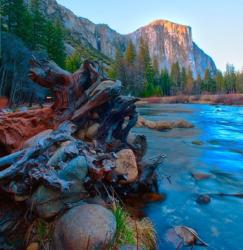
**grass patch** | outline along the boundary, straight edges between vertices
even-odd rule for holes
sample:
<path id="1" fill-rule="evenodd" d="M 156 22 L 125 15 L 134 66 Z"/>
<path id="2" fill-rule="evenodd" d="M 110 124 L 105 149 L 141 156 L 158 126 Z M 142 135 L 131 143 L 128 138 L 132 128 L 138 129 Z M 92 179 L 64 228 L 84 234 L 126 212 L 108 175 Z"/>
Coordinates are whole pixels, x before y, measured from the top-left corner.
<path id="1" fill-rule="evenodd" d="M 120 206 L 115 205 L 113 209 L 114 217 L 115 215 L 117 225 L 116 232 L 115 240 L 115 244 L 119 245 L 128 244 L 135 244 L 136 242 L 136 236 L 134 231 L 133 228 L 131 228 L 129 221 L 129 216 L 127 212 Z"/>
<path id="2" fill-rule="evenodd" d="M 141 220 L 136 220 L 132 219 L 128 213 L 119 205 L 114 205 L 113 208 L 113 212 L 116 219 L 117 224 L 117 228 L 115 238 L 111 249 L 113 249 L 120 246 L 128 244 L 133 245 L 144 248 L 148 250 L 153 250 L 157 249 L 156 238 L 156 233 L 154 227 L 152 223 L 148 218 L 144 218 Z"/>
<path id="3" fill-rule="evenodd" d="M 52 239 L 53 231 L 54 227 L 54 223 L 48 223 L 41 219 L 36 219 L 29 228 L 26 234 L 25 239 L 27 245 L 34 242 L 38 242 L 40 248 L 45 250 L 49 250 L 51 249 L 50 246 Z"/>

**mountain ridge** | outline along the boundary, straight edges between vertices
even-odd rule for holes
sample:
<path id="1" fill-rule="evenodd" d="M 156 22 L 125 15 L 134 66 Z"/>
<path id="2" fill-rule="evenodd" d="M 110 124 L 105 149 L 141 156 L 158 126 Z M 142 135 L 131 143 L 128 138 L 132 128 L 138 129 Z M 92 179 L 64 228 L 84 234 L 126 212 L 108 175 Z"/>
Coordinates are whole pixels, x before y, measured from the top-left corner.
<path id="1" fill-rule="evenodd" d="M 86 18 L 76 16 L 71 10 L 60 4 L 55 0 L 40 0 L 40 10 L 50 19 L 59 19 L 65 29 L 69 32 L 71 37 L 75 40 L 77 44 L 80 43 L 85 46 L 92 48 L 112 59 L 115 59 L 116 48 L 120 48 L 124 52 L 130 40 L 133 42 L 138 51 L 139 40 L 142 38 L 147 41 L 149 49 L 152 59 L 156 58 L 159 63 L 159 69 L 165 68 L 170 70 L 172 64 L 178 61 L 180 65 L 186 68 L 191 68 L 195 79 L 199 74 L 202 78 L 207 68 L 214 74 L 217 70 L 213 59 L 202 50 L 197 45 L 192 38 L 192 30 L 190 26 L 183 25 L 172 22 L 168 20 L 161 19 L 155 20 L 146 25 L 139 28 L 133 32 L 126 34 L 121 34 L 106 24 L 96 24 L 88 19 Z M 30 4 L 30 0 L 25 1 Z"/>

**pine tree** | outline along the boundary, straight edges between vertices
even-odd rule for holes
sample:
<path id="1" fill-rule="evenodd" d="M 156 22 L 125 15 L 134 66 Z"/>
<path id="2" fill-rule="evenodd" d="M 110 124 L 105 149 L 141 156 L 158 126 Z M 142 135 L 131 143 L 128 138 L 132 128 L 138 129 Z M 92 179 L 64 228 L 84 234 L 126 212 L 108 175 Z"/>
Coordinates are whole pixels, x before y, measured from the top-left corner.
<path id="1" fill-rule="evenodd" d="M 195 86 L 194 89 L 194 94 L 199 95 L 200 95 L 201 91 L 202 80 L 200 74 L 198 74 L 197 78 L 194 85 Z"/>
<path id="2" fill-rule="evenodd" d="M 209 69 L 206 69 L 203 81 L 202 80 L 201 88 L 202 92 L 211 93 L 215 93 L 216 91 L 216 83 L 214 79 L 212 77 L 211 73 Z"/>
<path id="3" fill-rule="evenodd" d="M 31 45 L 31 49 L 36 50 L 45 48 L 45 30 L 47 23 L 46 19 L 43 16 L 40 12 L 39 9 L 39 1 L 37 0 L 32 0 L 31 4 L 32 18 L 33 16 L 32 25 L 32 32 Z"/>
<path id="4" fill-rule="evenodd" d="M 167 70 L 165 69 L 161 71 L 160 80 L 161 91 L 163 95 L 168 96 L 170 95 L 171 87 L 171 81 L 170 76 Z"/>
<path id="5" fill-rule="evenodd" d="M 180 91 L 181 95 L 184 91 L 188 91 L 186 90 L 187 82 L 187 73 L 185 67 L 182 67 L 181 74 L 181 80 Z"/>
<path id="6" fill-rule="evenodd" d="M 222 72 L 218 70 L 215 77 L 216 85 L 216 90 L 218 93 L 222 93 L 225 91 L 224 87 L 225 89 L 224 82 L 224 78 Z"/>
<path id="7" fill-rule="evenodd" d="M 72 55 L 68 56 L 65 61 L 65 69 L 71 72 L 74 72 L 80 68 L 81 62 L 81 56 L 79 52 L 77 51 L 75 51 Z"/>
<path id="8" fill-rule="evenodd" d="M 57 22 L 54 24 L 53 24 L 50 22 L 46 22 L 44 33 L 45 35 L 42 43 L 46 49 L 50 58 L 51 59 L 55 61 L 58 65 L 63 66 L 65 65 L 65 56 L 64 37 L 63 32 L 61 26 L 59 22 Z"/>
<path id="9" fill-rule="evenodd" d="M 179 90 L 180 90 L 181 82 L 181 78 L 180 67 L 178 62 L 177 62 L 173 64 L 172 63 L 171 69 L 171 73 L 170 75 L 172 83 L 171 89 L 172 95 L 174 95 L 178 94 Z"/>
<path id="10" fill-rule="evenodd" d="M 238 73 L 237 71 L 236 78 L 236 89 L 237 93 L 242 93 L 243 91 L 243 71 L 239 71 Z"/>
<path id="11" fill-rule="evenodd" d="M 108 74 L 110 78 L 115 79 L 117 78 L 121 80 L 122 81 L 124 80 L 123 75 L 124 77 L 124 60 L 123 55 L 120 48 L 117 47 L 116 50 L 115 58 L 114 62 L 110 68 Z"/>
<path id="12" fill-rule="evenodd" d="M 194 85 L 194 80 L 192 70 L 189 68 L 186 72 L 186 92 L 187 94 L 191 94 L 193 93 Z"/>
<path id="13" fill-rule="evenodd" d="M 236 82 L 237 80 L 234 66 L 230 64 L 227 64 L 226 67 L 225 75 L 224 76 L 226 92 L 228 93 L 232 93 L 236 92 Z"/>
<path id="14" fill-rule="evenodd" d="M 125 59 L 126 63 L 128 63 L 130 65 L 134 65 L 136 58 L 136 50 L 134 45 L 131 40 L 130 42 L 129 40 L 128 46 L 125 53 Z"/>
<path id="15" fill-rule="evenodd" d="M 151 60 L 151 59 L 147 42 L 143 39 L 141 37 L 140 41 L 139 46 L 138 60 L 139 70 L 143 76 L 144 80 L 144 96 L 151 96 L 155 92 L 155 88 L 157 92 L 158 90 L 158 88 L 156 88 L 155 79 L 155 74 Z"/>
<path id="16" fill-rule="evenodd" d="M 151 64 L 151 59 L 150 57 L 148 45 L 146 41 L 142 38 L 141 38 L 139 42 L 139 46 L 138 61 L 139 64 L 142 69 L 145 70 L 148 65 Z"/>

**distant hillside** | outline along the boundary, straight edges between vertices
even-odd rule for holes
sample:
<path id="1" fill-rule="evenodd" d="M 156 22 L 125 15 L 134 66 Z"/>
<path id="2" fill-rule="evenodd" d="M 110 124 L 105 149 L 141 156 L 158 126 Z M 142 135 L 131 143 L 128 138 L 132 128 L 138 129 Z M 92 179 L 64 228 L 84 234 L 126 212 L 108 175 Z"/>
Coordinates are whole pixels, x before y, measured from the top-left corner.
<path id="1" fill-rule="evenodd" d="M 121 35 L 107 25 L 103 24 L 95 24 L 87 19 L 85 18 L 76 16 L 73 12 L 56 2 L 56 0 L 40 0 L 41 10 L 49 19 L 60 19 L 64 28 L 70 33 L 70 38 L 67 42 L 66 46 L 69 50 L 67 51 L 73 51 L 73 47 L 78 44 L 82 45 L 85 51 L 86 47 L 93 54 L 93 58 L 97 57 L 104 60 L 109 65 L 109 59 L 114 59 L 116 50 L 119 46 L 123 52 L 127 48 L 129 40 L 132 40 L 135 45 L 139 45 L 138 41 L 141 37 L 148 43 L 149 49 L 152 59 L 156 58 L 159 64 L 160 69 L 163 68 L 170 69 L 172 64 L 178 61 L 180 66 L 191 69 L 195 78 L 199 75 L 203 77 L 207 67 L 211 72 L 216 73 L 216 67 L 214 62 L 211 57 L 204 53 L 193 41 L 191 28 L 187 26 L 173 23 L 165 20 L 157 20 L 148 25 L 143 27 L 128 35 Z M 26 0 L 27 5 L 31 0 Z"/>

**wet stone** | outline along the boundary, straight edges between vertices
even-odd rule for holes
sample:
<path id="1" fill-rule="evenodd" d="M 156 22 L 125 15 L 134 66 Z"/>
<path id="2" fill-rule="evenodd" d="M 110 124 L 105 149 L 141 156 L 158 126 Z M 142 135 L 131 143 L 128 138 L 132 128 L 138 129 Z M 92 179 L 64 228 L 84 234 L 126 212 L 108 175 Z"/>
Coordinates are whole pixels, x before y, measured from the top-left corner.
<path id="1" fill-rule="evenodd" d="M 196 199 L 196 202 L 201 205 L 205 204 L 209 204 L 211 201 L 211 199 L 209 195 L 198 195 Z"/>

